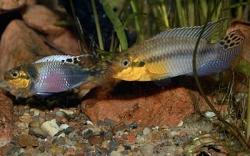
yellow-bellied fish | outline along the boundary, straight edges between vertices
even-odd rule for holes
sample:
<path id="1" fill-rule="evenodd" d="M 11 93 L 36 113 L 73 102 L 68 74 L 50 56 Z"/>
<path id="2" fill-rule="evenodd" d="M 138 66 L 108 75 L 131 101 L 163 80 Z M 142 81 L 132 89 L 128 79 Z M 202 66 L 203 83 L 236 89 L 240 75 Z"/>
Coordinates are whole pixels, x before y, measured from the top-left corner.
<path id="1" fill-rule="evenodd" d="M 100 74 L 101 74 L 102 70 L 93 70 L 90 68 L 86 68 L 82 67 L 83 62 L 81 58 L 88 56 L 86 55 L 75 56 L 63 55 L 54 55 L 45 57 L 33 63 L 20 66 L 12 69 L 5 73 L 4 78 L 8 83 L 17 87 L 25 90 L 30 92 L 34 94 L 40 94 L 45 95 L 69 90 L 73 88 L 79 87 L 81 85 L 90 81 Z"/>
<path id="2" fill-rule="evenodd" d="M 197 26 L 195 27 L 190 27 L 171 29 L 161 33 L 145 41 L 133 46 L 122 53 L 118 54 L 113 60 L 108 63 L 108 73 L 114 78 L 129 81 L 153 81 L 181 75 L 193 75 L 193 69 L 192 64 L 193 54 L 197 40 L 204 26 Z M 234 61 L 239 59 L 242 47 L 245 37 L 243 33 L 239 30 L 232 31 L 222 39 L 215 43 L 215 36 L 218 36 L 221 32 L 222 26 L 225 20 L 225 18 L 215 22 L 208 23 L 202 36 L 198 46 L 196 63 L 198 75 L 211 75 L 225 70 L 231 67 L 235 63 Z"/>

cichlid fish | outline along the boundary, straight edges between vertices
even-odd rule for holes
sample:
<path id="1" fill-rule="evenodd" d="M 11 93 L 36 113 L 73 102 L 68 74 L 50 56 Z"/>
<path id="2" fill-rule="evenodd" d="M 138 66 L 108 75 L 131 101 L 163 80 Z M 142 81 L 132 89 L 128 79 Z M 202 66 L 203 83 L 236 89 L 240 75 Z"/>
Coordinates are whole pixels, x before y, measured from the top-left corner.
<path id="1" fill-rule="evenodd" d="M 81 58 L 86 57 L 86 55 L 75 56 L 61 55 L 53 55 L 51 56 L 45 57 L 33 63 L 25 65 L 20 66 L 10 70 L 4 74 L 4 78 L 8 83 L 17 87 L 28 91 L 34 94 L 39 94 L 46 95 L 50 94 L 69 90 L 73 88 L 79 87 L 79 86 L 92 80 L 96 76 L 102 72 L 101 70 L 91 70 L 91 68 L 83 68 L 82 65 L 84 63 Z"/>
<path id="2" fill-rule="evenodd" d="M 151 81 L 164 79 L 181 75 L 193 75 L 193 69 L 192 64 L 193 54 L 197 40 L 204 26 L 197 26 L 195 27 L 190 27 L 171 29 L 161 33 L 145 41 L 133 46 L 122 53 L 118 54 L 112 61 L 108 62 L 108 73 L 114 78 L 129 81 Z M 239 29 L 231 32 L 222 39 L 215 43 L 215 37 L 219 37 L 223 24 L 226 19 L 225 18 L 215 22 L 208 23 L 202 36 L 198 46 L 196 63 L 198 76 L 214 74 L 226 70 L 235 64 L 235 60 L 239 60 L 245 37 Z"/>

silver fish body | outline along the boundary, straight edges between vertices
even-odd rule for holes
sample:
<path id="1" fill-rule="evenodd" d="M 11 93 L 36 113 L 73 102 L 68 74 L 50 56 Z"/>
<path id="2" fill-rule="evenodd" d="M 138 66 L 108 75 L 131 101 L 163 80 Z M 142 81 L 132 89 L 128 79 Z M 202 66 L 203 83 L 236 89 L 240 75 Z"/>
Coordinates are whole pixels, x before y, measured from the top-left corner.
<path id="1" fill-rule="evenodd" d="M 85 55 L 79 56 L 54 55 L 53 55 L 41 59 L 33 63 L 25 65 L 20 66 L 9 71 L 5 75 L 5 80 L 9 83 L 22 89 L 26 89 L 34 94 L 47 94 L 60 92 L 65 91 L 78 87 L 83 84 L 89 82 L 93 76 L 98 75 L 96 71 L 93 71 L 88 68 L 84 68 L 80 66 L 81 62 L 81 57 L 86 57 Z"/>

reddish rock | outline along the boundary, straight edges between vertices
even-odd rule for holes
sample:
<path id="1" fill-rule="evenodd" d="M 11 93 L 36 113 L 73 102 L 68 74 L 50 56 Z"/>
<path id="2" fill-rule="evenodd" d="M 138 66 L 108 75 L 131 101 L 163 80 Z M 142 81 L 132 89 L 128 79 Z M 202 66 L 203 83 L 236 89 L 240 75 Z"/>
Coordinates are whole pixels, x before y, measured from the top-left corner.
<path id="1" fill-rule="evenodd" d="M 13 125 L 13 104 L 11 99 L 4 95 L 4 94 L 1 89 L 0 94 L 0 147 L 2 147 L 6 145 L 11 142 L 13 135 L 12 137 Z"/>
<path id="2" fill-rule="evenodd" d="M 232 31 L 235 30 L 239 29 L 245 36 L 246 37 L 245 40 L 243 47 L 243 51 L 242 58 L 250 62 L 250 22 L 244 20 L 240 20 L 236 19 L 234 21 L 233 19 L 230 25 L 227 30 L 227 34 Z"/>
<path id="3" fill-rule="evenodd" d="M 89 97 L 82 101 L 82 111 L 88 115 L 93 122 L 97 122 L 99 120 L 103 120 L 106 118 L 119 122 L 129 121 L 129 123 L 133 122 L 137 122 L 139 124 L 143 124 L 148 126 L 153 125 L 168 125 L 175 126 L 182 121 L 185 116 L 189 116 L 190 114 L 195 113 L 195 110 L 210 110 L 205 102 L 198 92 L 189 90 L 182 87 L 169 89 L 162 89 L 158 87 L 151 86 L 140 89 L 133 88 L 131 89 L 126 83 L 120 90 L 116 90 L 111 93 L 106 93 L 106 96 L 103 95 L 105 91 L 101 90 L 96 92 L 93 98 Z M 120 95 L 115 95 L 117 92 L 122 92 L 118 94 Z M 132 82 L 129 86 L 133 86 Z M 101 97 L 98 97 L 100 93 Z M 125 91 L 120 91 L 122 89 Z"/>
<path id="4" fill-rule="evenodd" d="M 80 53 L 80 49 L 79 44 L 77 39 L 70 31 L 63 27 L 57 26 L 54 24 L 59 21 L 60 21 L 60 17 L 54 12 L 49 9 L 45 6 L 41 5 L 29 5 L 31 6 L 27 7 L 22 16 L 25 23 L 30 27 L 41 32 L 46 34 L 46 42 L 58 50 L 65 54 L 75 55 L 79 55 Z M 85 48 L 82 50 L 86 52 Z"/>
<path id="5" fill-rule="evenodd" d="M 107 93 L 103 96 L 104 89 L 96 93 L 95 92 L 96 97 L 86 99 L 82 101 L 82 111 L 88 115 L 93 122 L 97 122 L 99 120 L 103 120 L 106 118 L 116 121 L 120 122 L 129 121 L 128 123 L 135 122 L 149 126 L 154 125 L 166 125 L 175 126 L 183 120 L 185 116 L 188 116 L 193 113 L 197 110 L 209 110 L 208 106 L 203 99 L 198 93 L 199 92 L 189 90 L 182 87 L 169 89 L 162 89 L 158 87 L 154 86 L 148 86 L 142 87 L 138 89 L 134 87 L 129 87 L 134 85 L 131 82 L 130 86 L 126 85 L 123 89 L 127 91 L 120 92 L 119 90 L 114 90 L 113 93 Z M 97 96 L 101 94 L 101 97 Z M 118 88 L 121 90 L 122 88 Z"/>
<path id="6" fill-rule="evenodd" d="M 88 139 L 89 143 L 92 145 L 97 145 L 97 144 L 101 145 L 104 140 L 104 137 L 102 136 L 90 136 Z"/>
<path id="7" fill-rule="evenodd" d="M 18 9 L 22 7 L 26 4 L 26 0 L 0 0 L 0 14 L 8 12 L 12 10 L 14 10 Z"/>
<path id="8" fill-rule="evenodd" d="M 48 47 L 45 43 L 45 41 L 42 36 L 38 35 L 35 31 L 25 25 L 23 21 L 19 20 L 12 20 L 6 28 L 3 34 L 2 34 L 0 46 L 0 55 L 1 59 L 0 66 L 0 71 L 4 72 L 10 69 L 19 65 L 31 62 L 39 58 L 38 56 L 43 56 L 55 54 L 59 54 L 59 53 L 52 49 Z"/>

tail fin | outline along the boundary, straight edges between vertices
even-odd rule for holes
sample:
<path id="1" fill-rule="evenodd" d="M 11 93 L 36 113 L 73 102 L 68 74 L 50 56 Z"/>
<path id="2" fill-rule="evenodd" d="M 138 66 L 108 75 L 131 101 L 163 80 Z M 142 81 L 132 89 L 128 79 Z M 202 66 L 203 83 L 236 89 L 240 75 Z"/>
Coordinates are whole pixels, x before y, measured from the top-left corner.
<path id="1" fill-rule="evenodd" d="M 220 52 L 219 60 L 224 61 L 225 61 L 231 65 L 234 69 L 237 66 L 241 58 L 242 53 L 243 49 L 242 47 L 245 39 L 245 35 L 239 30 L 235 30 L 231 32 L 218 42 L 220 49 L 218 50 L 220 50 L 219 54 Z"/>

